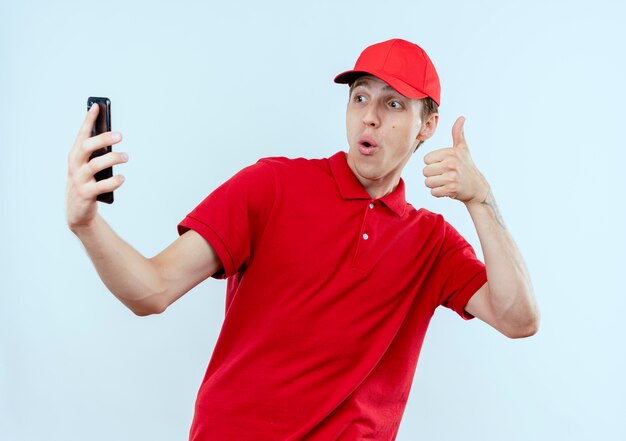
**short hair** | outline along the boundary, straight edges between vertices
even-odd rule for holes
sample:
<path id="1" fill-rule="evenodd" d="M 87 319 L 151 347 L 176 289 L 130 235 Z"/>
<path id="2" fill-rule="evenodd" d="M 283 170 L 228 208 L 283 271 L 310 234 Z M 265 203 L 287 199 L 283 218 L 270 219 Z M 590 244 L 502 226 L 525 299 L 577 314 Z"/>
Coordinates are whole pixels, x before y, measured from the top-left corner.
<path id="1" fill-rule="evenodd" d="M 418 100 L 422 102 L 422 109 L 421 118 L 422 122 L 427 120 L 432 114 L 439 114 L 439 107 L 437 103 L 433 99 L 429 97 L 423 98 Z M 351 99 L 352 93 L 356 80 L 349 83 L 349 99 Z M 420 141 L 416 147 L 414 152 L 422 145 L 424 141 Z"/>

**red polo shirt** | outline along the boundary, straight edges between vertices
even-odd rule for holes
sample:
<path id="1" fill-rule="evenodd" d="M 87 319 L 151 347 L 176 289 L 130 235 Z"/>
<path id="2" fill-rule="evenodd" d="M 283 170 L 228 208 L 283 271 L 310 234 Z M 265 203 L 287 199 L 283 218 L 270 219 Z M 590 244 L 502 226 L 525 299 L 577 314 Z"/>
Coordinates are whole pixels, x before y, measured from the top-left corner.
<path id="1" fill-rule="evenodd" d="M 247 167 L 210 194 L 178 226 L 179 235 L 193 228 L 213 246 L 225 269 L 214 277 L 228 277 L 225 320 L 198 395 L 190 437 L 192 441 L 225 440 L 394 440 L 407 400 L 424 335 L 435 308 L 443 304 L 467 319 L 472 317 L 463 310 L 469 298 L 486 282 L 486 271 L 469 244 L 440 216 L 406 203 L 403 180 L 391 194 L 373 201 L 351 171 L 342 152 L 324 160 L 269 158 Z"/>

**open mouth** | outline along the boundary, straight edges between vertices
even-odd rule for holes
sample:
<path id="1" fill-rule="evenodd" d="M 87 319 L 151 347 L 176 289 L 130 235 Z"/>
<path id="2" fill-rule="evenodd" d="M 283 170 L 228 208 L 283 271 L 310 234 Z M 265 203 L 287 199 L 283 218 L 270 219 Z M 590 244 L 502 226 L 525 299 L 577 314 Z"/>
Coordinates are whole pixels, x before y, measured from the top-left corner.
<path id="1" fill-rule="evenodd" d="M 365 148 L 373 148 L 377 147 L 377 143 L 376 142 L 372 137 L 368 136 L 362 136 L 359 141 L 359 145 Z"/>
<path id="2" fill-rule="evenodd" d="M 378 149 L 377 143 L 372 139 L 368 137 L 364 137 L 359 140 L 358 146 L 359 144 L 359 150 L 362 155 L 369 156 L 375 154 Z"/>

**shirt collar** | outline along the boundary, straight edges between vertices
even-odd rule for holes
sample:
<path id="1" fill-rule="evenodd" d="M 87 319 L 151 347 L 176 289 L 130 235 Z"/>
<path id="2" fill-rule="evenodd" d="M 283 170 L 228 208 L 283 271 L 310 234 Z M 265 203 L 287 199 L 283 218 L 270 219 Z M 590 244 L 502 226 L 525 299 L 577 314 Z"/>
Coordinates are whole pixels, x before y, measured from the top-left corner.
<path id="1" fill-rule="evenodd" d="M 365 189 L 354 174 L 347 163 L 346 152 L 340 151 L 329 158 L 329 162 L 331 170 L 341 195 L 345 199 L 361 199 L 370 200 L 372 199 Z M 399 216 L 403 215 L 406 209 L 405 188 L 404 180 L 400 179 L 399 183 L 395 189 L 389 194 L 378 200 Z"/>

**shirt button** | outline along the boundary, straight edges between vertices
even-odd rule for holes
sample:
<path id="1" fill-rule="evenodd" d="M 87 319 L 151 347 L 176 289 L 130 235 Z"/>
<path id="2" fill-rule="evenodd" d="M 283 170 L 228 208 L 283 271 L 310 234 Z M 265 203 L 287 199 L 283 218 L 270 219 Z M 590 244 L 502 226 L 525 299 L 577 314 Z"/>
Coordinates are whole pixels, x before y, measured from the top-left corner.
<path id="1" fill-rule="evenodd" d="M 367 233 L 364 233 L 362 237 L 363 237 L 364 240 L 368 240 L 369 237 Z"/>
<path id="2" fill-rule="evenodd" d="M 374 208 L 374 204 L 372 203 L 370 203 L 369 206 L 370 209 L 373 209 Z"/>

